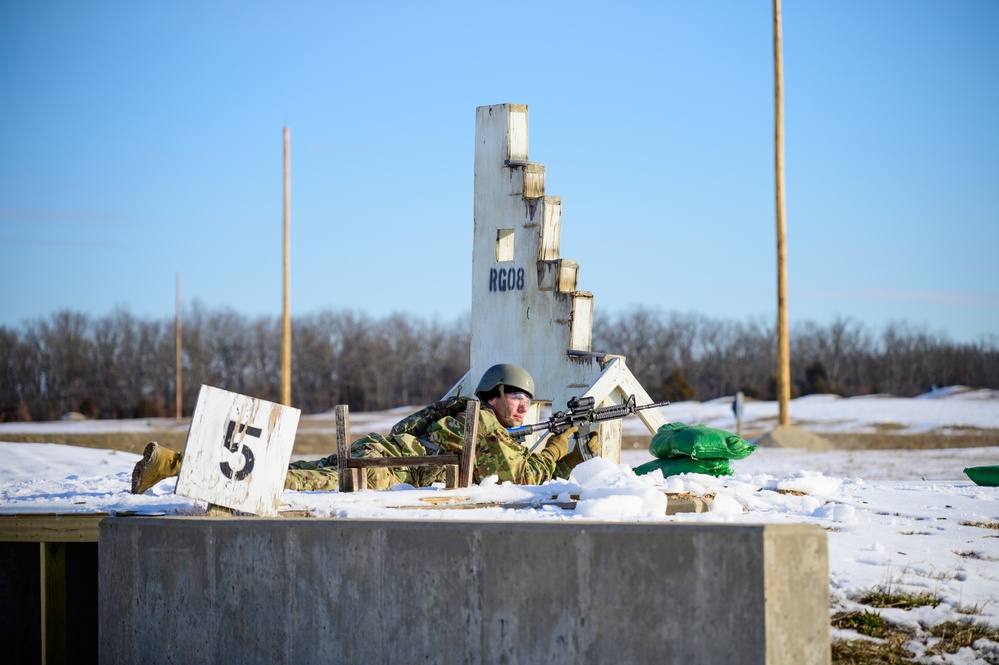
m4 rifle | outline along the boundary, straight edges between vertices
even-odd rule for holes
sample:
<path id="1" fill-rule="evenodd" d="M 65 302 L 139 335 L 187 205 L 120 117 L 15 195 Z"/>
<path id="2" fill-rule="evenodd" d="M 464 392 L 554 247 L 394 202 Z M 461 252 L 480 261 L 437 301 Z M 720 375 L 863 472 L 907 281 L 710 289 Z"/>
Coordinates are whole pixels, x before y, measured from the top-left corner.
<path id="1" fill-rule="evenodd" d="M 546 429 L 553 434 L 558 434 L 572 427 L 578 427 L 574 437 L 581 456 L 584 461 L 593 456 L 586 444 L 590 434 L 601 422 L 619 419 L 645 409 L 655 408 L 669 405 L 669 400 L 642 405 L 637 405 L 635 395 L 631 395 L 625 402 L 604 407 L 595 407 L 595 399 L 591 397 L 572 397 L 567 404 L 567 410 L 554 413 L 547 421 L 535 424 L 524 425 L 508 429 L 510 436 L 522 443 L 530 433 Z"/>

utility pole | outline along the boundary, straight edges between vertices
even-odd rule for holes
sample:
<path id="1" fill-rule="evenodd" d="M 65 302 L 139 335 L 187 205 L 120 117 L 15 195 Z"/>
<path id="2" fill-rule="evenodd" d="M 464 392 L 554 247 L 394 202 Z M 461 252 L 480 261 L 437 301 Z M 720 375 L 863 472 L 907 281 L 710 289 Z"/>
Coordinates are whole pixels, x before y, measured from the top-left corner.
<path id="1" fill-rule="evenodd" d="M 181 277 L 179 271 L 176 274 L 176 306 L 175 329 L 175 384 L 176 388 L 175 393 L 175 417 L 178 419 L 182 418 L 182 346 L 181 323 Z"/>
<path id="2" fill-rule="evenodd" d="M 784 176 L 783 103 L 783 83 L 781 29 L 781 0 L 773 0 L 774 35 L 775 91 L 775 156 L 778 289 L 777 354 L 777 397 L 779 404 L 779 425 L 786 426 L 790 425 L 789 411 L 790 389 L 789 343 L 787 306 L 787 272 Z"/>
<path id="3" fill-rule="evenodd" d="M 289 127 L 284 127 L 284 169 L 283 244 L 283 323 L 282 348 L 281 403 L 287 406 L 291 406 L 291 331 L 290 308 L 290 136 Z"/>

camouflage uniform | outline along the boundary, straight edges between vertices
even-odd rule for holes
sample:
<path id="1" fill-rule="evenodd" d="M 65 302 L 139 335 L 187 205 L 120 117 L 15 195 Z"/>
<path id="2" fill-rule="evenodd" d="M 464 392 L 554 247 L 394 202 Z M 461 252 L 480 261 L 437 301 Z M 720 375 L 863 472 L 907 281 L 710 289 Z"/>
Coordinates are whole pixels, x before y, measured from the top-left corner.
<path id="1" fill-rule="evenodd" d="M 453 397 L 428 406 L 397 423 L 387 437 L 373 432 L 353 442 L 351 447 L 352 457 L 420 456 L 441 453 L 460 454 L 465 426 L 465 411 L 469 398 Z M 548 457 L 532 453 L 511 437 L 490 407 L 484 404 L 480 408 L 473 481 L 477 483 L 495 473 L 501 482 L 511 481 L 518 484 L 539 485 L 554 477 L 568 478 L 569 468 L 565 461 L 553 462 Z M 290 465 L 284 488 L 303 491 L 338 489 L 337 455 L 333 454 L 319 460 L 295 462 Z M 368 488 L 384 490 L 397 483 L 407 483 L 421 488 L 444 479 L 444 467 L 423 467 L 401 468 L 366 468 Z"/>

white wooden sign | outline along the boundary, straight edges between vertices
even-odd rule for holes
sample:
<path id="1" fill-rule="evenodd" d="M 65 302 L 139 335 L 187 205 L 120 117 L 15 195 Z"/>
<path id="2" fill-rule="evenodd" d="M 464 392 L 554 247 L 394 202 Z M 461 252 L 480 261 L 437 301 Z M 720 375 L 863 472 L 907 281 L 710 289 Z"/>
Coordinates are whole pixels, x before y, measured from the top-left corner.
<path id="1" fill-rule="evenodd" d="M 301 410 L 208 386 L 202 384 L 194 411 L 175 493 L 243 512 L 264 516 L 277 515 Z"/>

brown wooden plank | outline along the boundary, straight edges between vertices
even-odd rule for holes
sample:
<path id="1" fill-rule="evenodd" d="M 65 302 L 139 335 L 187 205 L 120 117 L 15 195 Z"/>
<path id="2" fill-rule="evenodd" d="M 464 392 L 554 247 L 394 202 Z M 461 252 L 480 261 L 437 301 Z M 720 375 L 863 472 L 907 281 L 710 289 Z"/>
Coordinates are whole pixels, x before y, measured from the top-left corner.
<path id="1" fill-rule="evenodd" d="M 475 459 L 478 424 L 479 402 L 475 400 L 469 400 L 465 415 L 465 428 L 462 447 L 458 464 L 458 487 L 465 488 L 470 486 L 472 482 Z"/>
<path id="2" fill-rule="evenodd" d="M 109 515 L 105 513 L 79 514 L 14 514 L 0 515 L 0 541 L 11 542 L 98 542 L 98 523 Z"/>
<path id="3" fill-rule="evenodd" d="M 67 599 L 66 550 L 65 543 L 42 542 L 40 546 L 41 627 L 42 655 L 41 662 L 47 665 L 67 662 Z"/>
<path id="4" fill-rule="evenodd" d="M 350 457 L 349 405 L 336 405 L 334 410 L 337 438 L 339 488 L 341 492 L 353 491 L 358 488 L 355 482 L 357 475 L 351 472 L 349 464 L 345 463 Z"/>
<path id="5" fill-rule="evenodd" d="M 385 457 L 373 458 L 349 458 L 348 464 L 342 465 L 351 468 L 370 468 L 432 466 L 442 466 L 450 464 L 458 465 L 460 456 L 452 454 L 444 454 L 446 455 Z"/>

